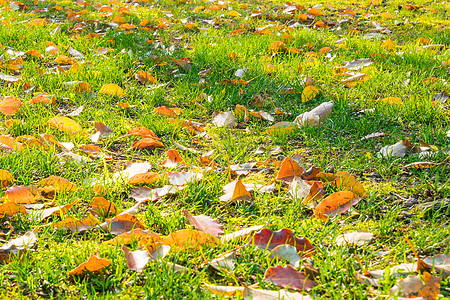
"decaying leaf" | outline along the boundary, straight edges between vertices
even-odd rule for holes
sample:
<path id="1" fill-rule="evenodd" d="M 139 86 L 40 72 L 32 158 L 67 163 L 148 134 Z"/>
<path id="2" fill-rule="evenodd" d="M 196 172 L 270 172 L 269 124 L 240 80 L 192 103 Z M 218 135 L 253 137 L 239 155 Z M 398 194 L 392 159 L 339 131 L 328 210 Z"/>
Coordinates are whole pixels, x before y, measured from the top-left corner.
<path id="1" fill-rule="evenodd" d="M 140 140 L 139 140 L 134 143 L 133 144 L 133 148 L 140 149 L 147 149 L 164 148 L 165 146 L 159 141 L 153 138 L 144 138 Z"/>
<path id="2" fill-rule="evenodd" d="M 310 278 L 304 273 L 299 272 L 291 266 L 284 266 L 286 267 L 279 266 L 271 267 L 267 269 L 264 275 L 264 281 L 272 283 L 281 287 L 299 290 L 303 290 L 308 291 L 318 285 L 317 282 Z"/>
<path id="3" fill-rule="evenodd" d="M 256 225 L 251 227 L 250 227 L 239 230 L 222 236 L 221 238 L 221 242 L 226 242 L 231 241 L 235 239 L 239 239 L 250 235 L 250 234 L 263 228 L 264 228 L 264 225 Z"/>
<path id="4" fill-rule="evenodd" d="M 37 231 L 33 230 L 28 232 L 21 236 L 11 240 L 6 243 L 0 247 L 0 261 L 5 261 L 3 262 L 9 263 L 14 256 L 19 256 L 23 254 L 35 244 L 37 240 Z"/>
<path id="5" fill-rule="evenodd" d="M 400 141 L 393 145 L 382 147 L 384 148 L 380 149 L 379 155 L 382 157 L 387 158 L 392 156 L 393 157 L 405 157 L 406 155 L 417 151 L 416 147 L 411 144 L 408 139 L 405 139 Z"/>
<path id="6" fill-rule="evenodd" d="M 212 260 L 209 264 L 211 266 L 215 269 L 220 271 L 223 270 L 232 271 L 235 269 L 236 263 L 236 255 L 234 251 L 231 251 L 217 257 Z"/>
<path id="7" fill-rule="evenodd" d="M 213 118 L 212 122 L 215 126 L 220 127 L 234 127 L 235 125 L 235 118 L 233 112 L 229 111 L 225 112 L 223 112 L 218 114 Z"/>
<path id="8" fill-rule="evenodd" d="M 76 218 L 69 217 L 59 222 L 54 225 L 56 228 L 63 229 L 68 229 L 73 232 L 83 232 L 95 227 L 102 223 L 91 214 L 84 219 L 80 220 L 74 219 Z"/>
<path id="9" fill-rule="evenodd" d="M 181 250 L 192 249 L 196 250 L 200 249 L 204 245 L 212 247 L 219 245 L 221 241 L 214 236 L 208 233 L 202 232 L 195 230 L 187 229 L 183 229 L 172 233 L 163 240 L 163 244 L 171 246 L 177 250 Z"/>
<path id="10" fill-rule="evenodd" d="M 183 160 L 176 150 L 172 149 L 171 149 L 167 151 L 167 154 L 169 158 L 163 161 L 162 165 L 166 168 L 173 168 L 179 165 L 180 164 L 184 164 L 183 161 Z"/>
<path id="11" fill-rule="evenodd" d="M 331 112 L 334 104 L 333 100 L 328 102 L 325 102 L 321 104 L 315 108 L 310 111 L 303 113 L 296 117 L 294 121 L 299 127 L 304 126 L 318 126 L 325 121 L 325 120 Z"/>
<path id="12" fill-rule="evenodd" d="M 210 217 L 202 214 L 197 216 L 193 216 L 190 214 L 185 210 L 182 211 L 185 216 L 189 221 L 197 230 L 205 232 L 213 235 L 214 236 L 218 237 L 224 233 L 223 228 L 223 226 L 218 223 L 217 219 L 213 219 Z"/>
<path id="13" fill-rule="evenodd" d="M 423 272 L 423 283 L 420 276 L 409 276 L 404 279 L 398 280 L 397 285 L 391 289 L 391 293 L 395 295 L 400 294 L 405 297 L 421 297 L 421 299 L 437 299 L 440 291 L 440 284 L 441 278 L 434 276 L 427 272 Z"/>
<path id="14" fill-rule="evenodd" d="M 7 202 L 5 203 L 0 205 L 0 217 L 5 217 L 8 219 L 10 219 L 16 215 L 20 213 L 21 214 L 27 214 L 25 207 L 22 205 L 11 202 Z"/>
<path id="15" fill-rule="evenodd" d="M 109 201 L 102 197 L 94 197 L 92 201 L 91 201 L 89 205 L 91 208 L 91 212 L 92 212 L 103 217 L 105 217 L 111 214 L 116 215 L 118 211 L 117 210 L 116 205 L 112 202 Z"/>
<path id="16" fill-rule="evenodd" d="M 187 172 L 168 172 L 166 173 L 169 180 L 169 184 L 177 186 L 182 186 L 190 182 L 200 181 L 203 177 L 203 173 L 199 172 L 196 172 L 191 171 Z"/>
<path id="17" fill-rule="evenodd" d="M 205 285 L 211 293 L 218 296 L 227 297 L 233 297 L 242 296 L 244 292 L 245 287 L 227 286 L 220 286 L 208 284 L 205 283 Z"/>
<path id="18" fill-rule="evenodd" d="M 130 251 L 124 244 L 122 247 L 126 260 L 129 269 L 137 272 L 141 272 L 145 267 L 149 261 L 163 258 L 167 255 L 170 250 L 170 247 L 166 245 L 161 245 L 154 250 L 150 253 L 146 250 L 142 250 Z"/>
<path id="19" fill-rule="evenodd" d="M 450 255 L 446 254 L 438 254 L 438 255 L 430 257 L 423 259 L 423 261 L 430 269 L 434 268 L 439 275 L 445 278 L 446 278 L 450 276 Z"/>
<path id="20" fill-rule="evenodd" d="M 256 289 L 252 287 L 246 287 L 244 290 L 244 295 L 245 299 L 264 300 L 278 300 L 282 299 L 287 300 L 313 300 L 312 296 L 302 294 L 298 292 L 293 293 L 287 290 L 283 289 L 277 291 L 267 290 Z"/>
<path id="21" fill-rule="evenodd" d="M 179 108 L 169 108 L 165 106 L 161 106 L 154 109 L 153 112 L 157 113 L 157 114 L 169 117 L 175 117 L 181 113 L 183 109 Z"/>
<path id="22" fill-rule="evenodd" d="M 88 261 L 82 263 L 78 266 L 70 271 L 69 271 L 68 275 L 75 276 L 82 276 L 91 273 L 99 272 L 111 264 L 111 261 L 93 254 L 91 254 L 88 260 Z"/>

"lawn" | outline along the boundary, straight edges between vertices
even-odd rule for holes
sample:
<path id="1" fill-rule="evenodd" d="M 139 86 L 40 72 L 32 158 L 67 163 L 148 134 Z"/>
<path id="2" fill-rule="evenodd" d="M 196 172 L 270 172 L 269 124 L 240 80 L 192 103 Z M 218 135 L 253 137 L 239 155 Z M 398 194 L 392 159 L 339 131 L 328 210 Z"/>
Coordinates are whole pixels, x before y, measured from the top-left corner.
<path id="1" fill-rule="evenodd" d="M 449 1 L 277 1 L 105 1 L 0 1 L 0 256 L 0 298 L 25 299 L 155 299 L 209 299 L 214 298 L 283 299 L 438 299 L 450 299 L 449 229 L 450 203 L 450 98 L 446 91 L 450 69 Z"/>

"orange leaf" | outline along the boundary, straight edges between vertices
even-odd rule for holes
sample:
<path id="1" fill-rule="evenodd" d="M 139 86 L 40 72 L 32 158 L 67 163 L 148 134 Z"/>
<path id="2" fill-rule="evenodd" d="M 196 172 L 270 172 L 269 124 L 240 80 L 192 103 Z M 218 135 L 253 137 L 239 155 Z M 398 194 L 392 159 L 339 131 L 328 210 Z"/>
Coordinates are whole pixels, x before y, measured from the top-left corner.
<path id="1" fill-rule="evenodd" d="M 311 254 L 315 249 L 307 238 L 300 238 L 296 237 L 290 229 L 286 228 L 277 231 L 273 231 L 269 229 L 265 228 L 255 234 L 252 239 L 249 243 L 249 245 L 253 245 L 259 247 L 263 249 L 272 250 L 276 247 L 280 245 L 288 244 L 296 247 L 297 252 L 303 252 L 300 254 Z"/>
<path id="2" fill-rule="evenodd" d="M 314 209 L 314 213 L 316 217 L 322 219 L 323 221 L 327 221 L 328 217 L 332 217 L 338 214 L 344 213 L 353 205 L 357 204 L 360 200 L 357 195 L 352 192 L 348 191 L 343 191 L 334 193 L 327 197 Z"/>
<path id="3" fill-rule="evenodd" d="M 0 188 L 3 188 L 9 186 L 14 179 L 13 177 L 8 171 L 0 169 Z M 0 140 L 0 144 L 2 142 L 1 138 Z"/>
<path id="4" fill-rule="evenodd" d="M 4 99 L 0 100 L 0 112 L 1 112 L 5 115 L 12 115 L 16 113 L 19 109 L 22 104 L 22 103 L 19 99 L 12 97 L 5 97 Z"/>
<path id="5" fill-rule="evenodd" d="M 53 175 L 41 180 L 38 184 L 40 186 L 50 186 L 54 187 L 56 191 L 61 192 L 70 192 L 77 191 L 78 189 L 76 185 L 72 183 L 68 180 L 64 178 Z"/>
<path id="6" fill-rule="evenodd" d="M 361 197 L 365 195 L 367 193 L 366 192 L 362 184 L 356 181 L 356 178 L 347 172 L 339 172 L 336 174 L 338 177 L 333 183 L 334 186 L 342 190 L 352 191 L 352 192 Z"/>
<path id="7" fill-rule="evenodd" d="M 117 209 L 115 204 L 109 201 L 102 197 L 94 197 L 89 206 L 92 207 L 91 211 L 97 213 L 101 216 L 105 217 L 110 214 L 115 215 L 118 213 Z"/>
<path id="8" fill-rule="evenodd" d="M 104 244 L 109 244 L 117 246 L 117 245 L 130 244 L 135 241 L 137 241 L 141 240 L 141 238 L 149 236 L 153 238 L 156 242 L 161 242 L 162 238 L 157 234 L 147 230 L 135 229 L 130 231 L 119 235 L 112 239 L 104 242 Z"/>
<path id="9" fill-rule="evenodd" d="M 68 274 L 74 276 L 86 275 L 86 274 L 100 271 L 111 264 L 111 261 L 107 259 L 91 254 L 89 260 L 81 264 L 77 267 L 76 268 L 71 270 Z"/>
<path id="10" fill-rule="evenodd" d="M 18 214 L 19 213 L 23 214 L 27 214 L 27 213 L 24 206 L 23 205 L 19 205 L 15 203 L 11 202 L 8 202 L 1 205 L 0 206 L 0 217 L 4 217 L 4 216 L 9 219 Z"/>
<path id="11" fill-rule="evenodd" d="M 153 131 L 144 127 L 135 127 L 128 132 L 127 135 L 130 135 L 140 137 L 146 137 L 150 138 L 159 139 Z"/>
<path id="12" fill-rule="evenodd" d="M 307 13 L 314 16 L 320 16 L 324 14 L 319 10 L 315 8 L 312 8 L 308 10 Z"/>
<path id="13" fill-rule="evenodd" d="M 280 169 L 277 175 L 276 180 L 280 180 L 291 181 L 294 177 L 295 176 L 301 176 L 303 173 L 303 168 L 299 166 L 297 162 L 288 157 L 286 157 L 282 162 Z"/>
<path id="14" fill-rule="evenodd" d="M 86 217 L 86 218 L 82 220 L 78 220 L 74 218 L 70 217 L 66 218 L 63 220 L 59 222 L 54 225 L 56 228 L 63 229 L 68 229 L 73 232 L 83 232 L 88 230 L 100 224 L 101 222 L 95 218 L 96 217 L 91 214 Z"/>
<path id="15" fill-rule="evenodd" d="M 34 203 L 36 200 L 35 196 L 30 191 L 27 187 L 14 185 L 6 190 L 5 197 L 3 198 L 5 203 L 6 202 L 11 202 L 15 203 L 24 204 Z"/>
<path id="16" fill-rule="evenodd" d="M 158 141 L 153 138 L 145 138 L 143 139 L 142 139 L 133 143 L 133 148 L 140 149 L 148 149 L 163 148 L 165 147 L 162 143 Z"/>
<path id="17" fill-rule="evenodd" d="M 183 161 L 183 160 L 179 155 L 177 151 L 173 149 L 171 149 L 167 151 L 167 154 L 169 158 L 163 161 L 162 164 L 165 168 L 173 168 L 177 166 L 179 164 L 184 164 Z"/>
<path id="18" fill-rule="evenodd" d="M 44 59 L 42 58 L 44 58 L 42 54 L 41 54 L 36 50 L 29 50 L 24 53 L 38 58 Z"/>
<path id="19" fill-rule="evenodd" d="M 127 183 L 130 185 L 150 184 L 158 180 L 159 180 L 160 176 L 156 173 L 152 172 L 145 172 L 147 173 L 143 173 L 137 174 L 130 178 Z"/>
<path id="20" fill-rule="evenodd" d="M 208 233 L 202 232 L 195 230 L 187 229 L 183 229 L 170 234 L 162 242 L 163 244 L 168 245 L 177 249 L 177 250 L 181 250 L 192 249 L 196 250 L 200 249 L 204 245 L 211 247 L 219 245 L 220 241 L 214 236 Z"/>
<path id="21" fill-rule="evenodd" d="M 285 52 L 287 49 L 284 43 L 280 41 L 274 41 L 270 46 L 270 51 L 274 53 L 278 53 Z"/>
<path id="22" fill-rule="evenodd" d="M 156 79 L 149 73 L 144 71 L 138 71 L 134 76 L 140 83 L 144 85 L 147 84 L 153 84 L 157 83 Z"/>
<path id="23" fill-rule="evenodd" d="M 44 103 L 50 103 L 54 104 L 56 103 L 55 99 L 56 100 L 54 96 L 48 95 L 38 95 L 40 96 L 33 97 L 30 101 L 29 103 L 33 104 Z"/>
<path id="24" fill-rule="evenodd" d="M 77 61 L 72 58 L 70 58 L 64 55 L 60 55 L 53 61 L 56 63 L 60 65 L 72 65 L 77 64 Z"/>
<path id="25" fill-rule="evenodd" d="M 180 108 L 167 108 L 166 106 L 162 106 L 154 109 L 153 112 L 155 112 L 161 115 L 167 116 L 170 117 L 174 117 L 182 112 L 182 109 Z"/>
<path id="26" fill-rule="evenodd" d="M 226 185 L 223 189 L 225 193 L 224 195 L 220 197 L 220 201 L 222 201 L 226 202 L 236 200 L 248 200 L 252 199 L 250 194 L 245 187 L 243 183 L 239 180 L 237 180 Z"/>

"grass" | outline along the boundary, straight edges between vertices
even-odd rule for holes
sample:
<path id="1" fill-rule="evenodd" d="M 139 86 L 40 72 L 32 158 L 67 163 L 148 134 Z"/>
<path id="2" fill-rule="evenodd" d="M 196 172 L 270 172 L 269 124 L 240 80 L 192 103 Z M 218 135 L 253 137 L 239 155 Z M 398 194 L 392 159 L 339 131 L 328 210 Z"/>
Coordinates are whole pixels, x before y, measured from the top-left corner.
<path id="1" fill-rule="evenodd" d="M 76 147 L 89 142 L 83 135 L 72 135 L 45 125 L 51 117 L 67 114 L 84 104 L 85 110 L 74 118 L 89 135 L 95 133 L 94 122 L 101 121 L 114 130 L 111 136 L 98 142 L 114 159 L 82 162 L 59 160 L 60 149 L 28 147 L 21 151 L 4 152 L 0 159 L 0 168 L 11 172 L 17 185 L 31 185 L 51 175 L 64 177 L 83 189 L 75 193 L 58 194 L 55 200 L 58 205 L 82 200 L 68 215 L 79 218 L 86 217 L 88 204 L 96 194 L 89 182 L 123 168 L 127 161 L 149 161 L 156 173 L 165 174 L 161 164 L 166 157 L 165 150 L 137 150 L 130 148 L 136 138 L 123 136 L 133 127 L 142 126 L 154 131 L 168 149 L 177 149 L 187 163 L 198 167 L 199 154 L 213 150 L 218 169 L 206 174 L 203 181 L 187 185 L 183 191 L 154 203 L 147 203 L 137 215 L 146 228 L 163 236 L 190 226 L 181 210 L 217 218 L 227 233 L 246 227 L 260 224 L 274 230 L 290 227 L 298 237 L 306 237 L 318 248 L 313 263 L 320 270 L 319 285 L 310 292 L 314 299 L 364 299 L 377 296 L 354 277 L 355 271 L 380 269 L 415 260 L 412 250 L 403 237 L 407 236 L 421 257 L 449 252 L 448 226 L 450 190 L 448 161 L 450 120 L 448 103 L 433 103 L 433 96 L 447 89 L 448 70 L 444 63 L 450 60 L 449 50 L 416 50 L 421 46 L 417 38 L 428 38 L 431 44 L 450 45 L 447 15 L 449 2 L 414 1 L 424 7 L 414 11 L 401 8 L 405 1 L 374 1 L 371 5 L 349 1 L 322 2 L 320 20 L 330 23 L 343 19 L 339 13 L 350 8 L 358 15 L 336 27 L 324 29 L 311 27 L 312 21 L 298 21 L 300 26 L 284 30 L 270 29 L 274 35 L 254 34 L 255 28 L 272 24 L 286 26 L 295 22 L 282 14 L 284 3 L 277 1 L 240 1 L 227 3 L 242 16 L 229 18 L 225 11 L 193 10 L 197 7 L 211 5 L 202 1 L 121 2 L 96 0 L 83 7 L 69 1 L 23 1 L 29 10 L 6 10 L 10 3 L 0 0 L 2 14 L 0 30 L 1 72 L 22 77 L 19 84 L 0 83 L 0 95 L 17 97 L 25 104 L 12 116 L 4 116 L 3 121 L 14 121 L 12 126 L 0 125 L 1 134 L 15 137 L 50 133 L 60 141 L 73 142 Z M 97 230 L 75 234 L 46 225 L 40 229 L 36 247 L 24 258 L 0 265 L 0 298 L 111 298 L 138 299 L 147 297 L 208 299 L 213 296 L 202 287 L 204 282 L 220 285 L 254 285 L 273 290 L 278 288 L 262 281 L 266 268 L 287 262 L 269 260 L 267 252 L 254 248 L 242 248 L 232 275 L 207 268 L 199 251 L 171 252 L 161 264 L 151 263 L 139 274 L 128 269 L 121 248 L 101 243 L 114 236 Z M 252 161 L 279 160 L 299 152 L 303 165 L 319 167 L 328 172 L 348 171 L 363 183 L 368 193 L 353 211 L 325 223 L 312 217 L 313 211 L 290 198 L 285 184 L 276 183 L 275 193 L 257 194 L 252 202 L 224 203 L 219 201 L 223 186 L 231 180 L 227 167 Z M 332 113 L 321 127 L 302 127 L 289 132 L 268 133 L 269 122 L 253 118 L 246 124 L 249 130 L 214 127 L 211 122 L 213 112 L 234 109 L 238 103 L 256 111 L 271 111 L 276 107 L 290 114 L 276 116 L 276 122 L 291 120 L 325 101 L 335 101 Z M 376 155 L 380 149 L 406 138 L 417 145 L 422 141 L 438 148 L 431 157 L 382 158 Z M 363 70 L 370 79 L 353 87 L 344 87 L 334 68 L 358 58 L 371 58 L 376 62 Z M 209 138 L 194 139 L 186 130 L 153 112 L 154 107 L 182 107 L 181 119 L 203 122 Z M 54 43 L 61 54 L 69 56 L 69 46 L 81 52 L 86 59 L 76 72 L 58 72 L 52 55 L 46 52 L 47 41 Z M 102 273 L 82 279 L 69 276 L 68 272 L 97 252 L 113 262 Z M 353 230 L 366 230 L 375 233 L 375 240 L 362 247 L 337 246 L 334 241 L 337 235 Z M 2 242 L 44 224 L 19 215 L 15 220 L 2 220 L 0 227 L 5 233 L 10 223 L 15 229 L 9 237 L 1 236 Z M 119 185 L 108 191 L 105 197 L 123 211 L 133 205 L 129 186 Z M 18 51 L 38 50 L 45 59 L 26 58 L 20 70 L 14 71 L 4 62 L 11 57 L 7 49 Z M 301 102 L 302 81 L 311 76 L 322 92 L 309 102 Z M 261 168 L 242 179 L 246 182 L 269 183 L 275 176 L 273 168 Z M 245 243 L 233 241 L 213 248 L 203 247 L 203 256 L 209 261 L 222 253 Z M 271 43 L 282 39 L 287 46 L 304 50 L 301 54 L 270 54 Z M 128 96 L 121 98 L 97 93 L 106 82 L 122 86 Z M 157 78 L 159 85 L 140 85 L 133 77 L 138 70 L 145 70 Z M 56 96 L 56 104 L 30 104 L 26 102 L 42 91 Z M 371 21 L 378 21 L 391 32 L 371 39 L 363 37 L 372 26 Z M 106 29 L 115 15 L 138 27 L 132 30 Z M 406 164 L 424 160 L 438 163 L 434 168 L 413 170 L 402 168 Z M 79 94 L 65 84 L 72 81 L 88 82 L 93 91 Z M 236 70 L 246 68 L 243 79 L 251 82 L 245 85 L 222 84 L 223 80 L 234 80 Z M 281 145 L 282 155 L 253 154 L 260 144 L 269 149 Z M 441 297 L 450 298 L 450 283 L 447 277 L 441 281 Z M 171 59 L 191 58 L 191 71 L 186 71 Z M 396 278 L 386 277 L 380 292 L 387 295 Z M 171 271 L 168 261 L 187 267 L 188 273 Z M 47 18 L 48 25 L 33 27 L 28 23 L 36 18 Z M 390 135 L 381 138 L 360 140 L 372 132 L 384 132 Z M 403 104 L 387 104 L 381 100 L 387 97 L 399 97 Z M 397 46 L 392 50 L 381 47 L 384 40 L 393 40 Z M 264 11 L 262 18 L 247 18 L 255 8 Z M 255 94 L 266 99 L 262 107 L 254 106 Z M 162 175 L 151 187 L 163 186 L 169 181 Z M 250 30 L 238 36 L 229 36 L 230 31 L 242 28 Z M 305 7 L 300 14 L 319 2 L 297 1 Z M 110 14 L 98 12 L 99 4 L 113 8 Z M 67 20 L 67 9 L 78 13 L 78 19 Z M 35 88 L 27 94 L 21 87 L 27 81 Z M 275 72 L 269 73 L 264 69 L 267 62 L 277 67 Z M 199 153 L 179 150 L 175 143 L 194 149 Z M 139 22 L 149 20 L 148 31 L 140 29 Z M 330 56 L 317 53 L 324 47 L 331 47 Z M 163 22 L 157 18 L 169 20 L 169 28 L 159 29 Z M 110 53 L 98 55 L 99 47 L 110 48 Z M 118 101 L 127 102 L 132 108 L 120 109 Z M 130 9 L 130 15 L 118 13 L 121 6 Z M 287 88 L 298 90 L 298 94 L 285 94 Z M 200 76 L 199 71 L 211 69 L 210 75 Z M 389 12 L 394 18 L 381 18 L 382 12 Z M 343 39 L 346 47 L 338 48 L 336 42 Z M 195 23 L 196 27 L 187 30 L 185 23 Z M 228 57 L 230 51 L 237 54 L 236 61 Z M 61 219 L 55 218 L 44 222 L 52 224 Z M 381 258 L 375 254 L 380 251 L 387 251 Z M 414 200 L 410 207 L 405 199 Z M 373 108 L 373 112 L 359 112 Z M 32 11 L 44 8 L 50 11 Z"/>

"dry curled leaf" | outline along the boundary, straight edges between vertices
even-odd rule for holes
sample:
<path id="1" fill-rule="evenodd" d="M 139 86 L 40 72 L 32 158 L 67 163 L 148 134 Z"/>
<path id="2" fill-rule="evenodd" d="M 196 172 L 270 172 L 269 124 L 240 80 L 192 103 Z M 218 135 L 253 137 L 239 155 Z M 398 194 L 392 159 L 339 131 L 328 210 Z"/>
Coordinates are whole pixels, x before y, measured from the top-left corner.
<path id="1" fill-rule="evenodd" d="M 295 237 L 291 230 L 286 228 L 282 229 L 278 231 L 273 231 L 269 229 L 265 228 L 255 234 L 249 244 L 263 249 L 272 250 L 279 245 L 289 244 L 296 248 L 298 253 L 309 255 L 314 252 L 314 248 L 311 244 L 307 238 L 301 238 Z"/>
<path id="2" fill-rule="evenodd" d="M 323 221 L 327 221 L 329 217 L 333 217 L 334 216 L 345 212 L 352 206 L 358 203 L 360 199 L 357 195 L 352 192 L 348 191 L 343 191 L 334 193 L 327 197 L 314 209 L 314 213 L 316 217 L 322 219 Z"/>
<path id="3" fill-rule="evenodd" d="M 112 202 L 109 201 L 102 197 L 94 197 L 92 201 L 91 201 L 89 205 L 91 208 L 91 212 L 92 212 L 103 217 L 105 217 L 111 214 L 116 215 L 118 211 L 117 210 L 116 205 Z"/>
<path id="4" fill-rule="evenodd" d="M 143 71 L 138 71 L 134 76 L 136 80 L 138 80 L 141 84 L 145 85 L 146 84 L 153 84 L 157 83 L 157 81 L 150 73 Z"/>
<path id="5" fill-rule="evenodd" d="M 128 132 L 127 135 L 130 135 L 139 137 L 148 138 L 159 139 L 153 131 L 149 129 L 142 127 L 135 127 Z"/>
<path id="6" fill-rule="evenodd" d="M 38 186 L 43 186 L 41 187 L 50 186 L 54 187 L 55 191 L 60 192 L 73 192 L 78 190 L 77 186 L 68 180 L 64 178 L 58 176 L 53 176 L 53 175 L 41 180 L 38 184 Z"/>
<path id="7" fill-rule="evenodd" d="M 28 204 L 36 202 L 36 198 L 34 194 L 26 187 L 25 186 L 21 186 L 13 185 L 13 186 L 7 189 L 5 193 L 5 197 L 3 198 L 4 202 L 11 202 L 19 204 Z"/>
<path id="8" fill-rule="evenodd" d="M 247 190 L 244 184 L 239 180 L 231 182 L 223 187 L 223 190 L 225 194 L 220 197 L 220 201 L 226 202 L 233 201 L 244 201 L 252 199 L 251 195 L 250 194 Z"/>
<path id="9" fill-rule="evenodd" d="M 303 173 L 303 168 L 299 166 L 299 164 L 295 161 L 293 161 L 290 157 L 286 157 L 282 162 L 276 178 L 276 180 L 281 180 L 290 181 L 296 176 L 301 176 Z"/>
<path id="10" fill-rule="evenodd" d="M 115 235 L 119 235 L 134 229 L 145 229 L 145 226 L 138 220 L 136 216 L 129 214 L 123 214 L 123 213 L 111 219 L 106 221 L 102 226 L 105 229 L 111 232 L 111 234 Z"/>
<path id="11" fill-rule="evenodd" d="M 13 176 L 8 171 L 1 169 L 0 170 L 0 188 L 4 188 L 9 186 L 14 180 Z M 0 144 L 2 140 L 0 138 Z"/>
<path id="12" fill-rule="evenodd" d="M 163 148 L 165 147 L 162 143 L 157 140 L 153 138 L 144 138 L 140 140 L 139 140 L 134 143 L 133 144 L 133 148 L 138 149 L 148 149 Z"/>

